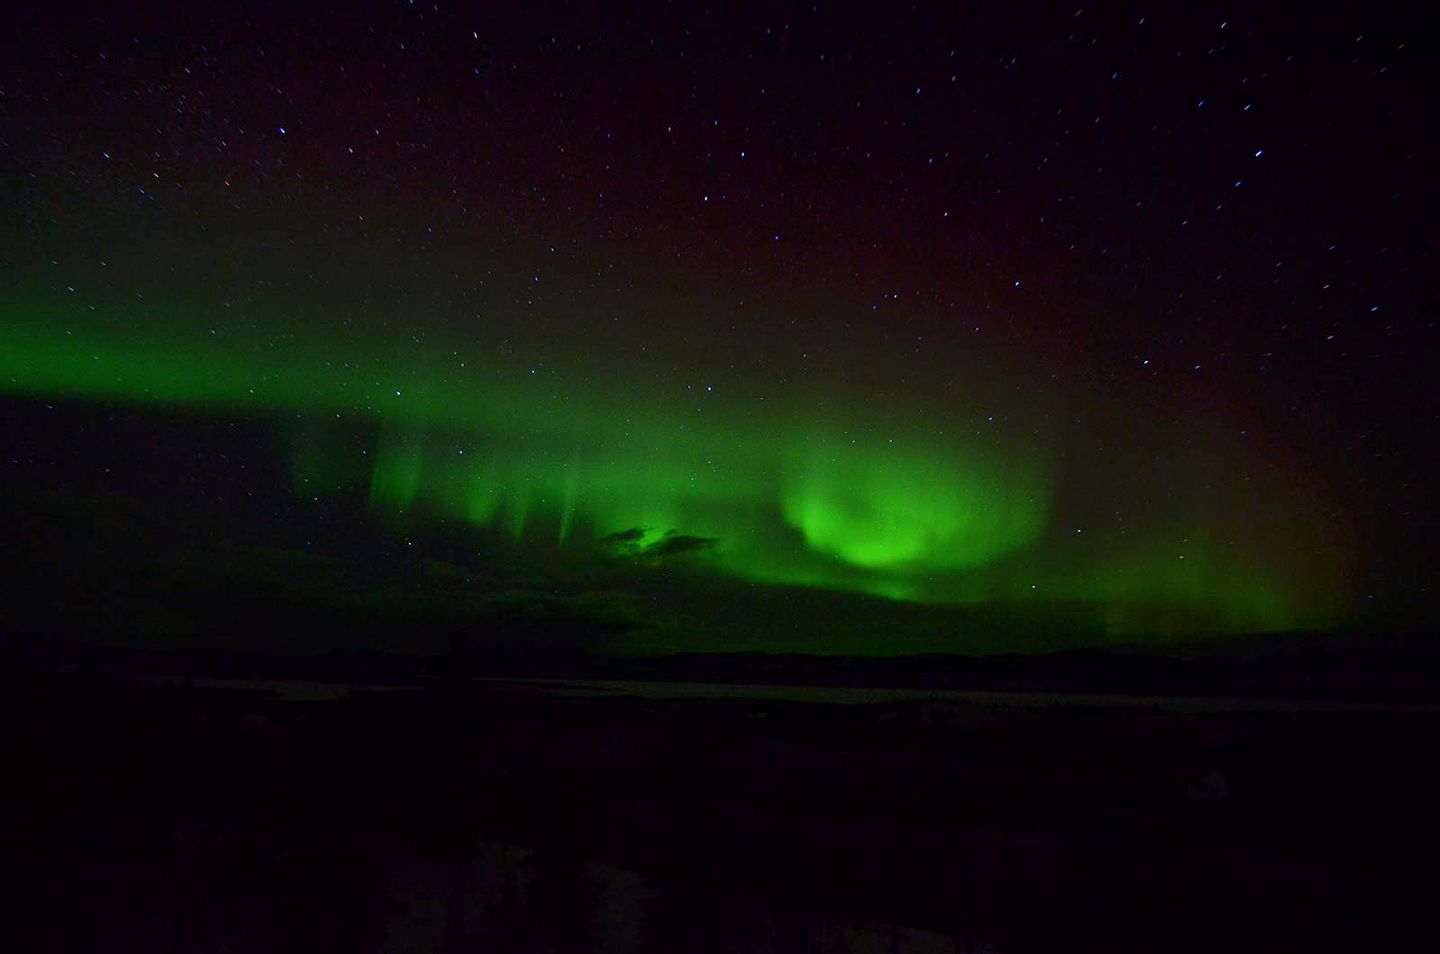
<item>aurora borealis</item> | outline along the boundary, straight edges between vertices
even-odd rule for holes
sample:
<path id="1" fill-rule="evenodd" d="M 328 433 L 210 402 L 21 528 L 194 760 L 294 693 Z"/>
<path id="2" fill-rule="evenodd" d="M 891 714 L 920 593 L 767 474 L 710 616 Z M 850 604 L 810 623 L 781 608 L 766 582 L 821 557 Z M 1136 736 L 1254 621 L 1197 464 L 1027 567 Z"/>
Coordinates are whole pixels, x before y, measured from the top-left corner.
<path id="1" fill-rule="evenodd" d="M 1335 625 L 1394 584 L 1390 599 L 1429 599 L 1414 561 L 1419 459 L 1402 454 L 1387 408 L 1419 397 L 1407 322 L 1424 309 L 1417 273 L 1367 259 L 1385 222 L 1347 214 L 1373 200 L 1363 184 L 1302 226 L 1337 156 L 1308 139 L 1294 84 L 1224 85 L 1202 97 L 1145 47 L 1145 29 L 1101 17 L 1095 35 L 1136 37 L 1032 71 L 987 47 L 1009 34 L 987 20 L 959 20 L 900 56 L 908 79 L 822 23 L 780 51 L 762 30 L 693 50 L 664 18 L 642 27 L 679 45 L 624 43 L 604 28 L 590 49 L 581 26 L 385 8 L 378 31 L 357 12 L 324 34 L 277 46 L 268 13 L 235 17 L 212 43 L 208 15 L 185 27 L 143 12 L 118 33 L 102 13 L 80 18 L 66 47 L 39 47 L 5 77 L 6 145 L 20 161 L 4 177 L 0 390 L 11 403 L 59 402 L 258 422 L 277 437 L 295 499 L 363 498 L 370 519 L 395 531 L 437 525 L 666 572 L 947 605 L 1073 606 L 1112 635 L 1244 632 Z M 1406 369 L 1368 393 L 1377 363 L 1394 356 Z M 1340 97 L 1338 109 L 1358 118 L 1366 99 Z"/>
<path id="2" fill-rule="evenodd" d="M 1440 910 L 1424 877 L 1440 850 L 1430 758 L 1440 739 L 1440 269 L 1440 68 L 1429 7 L 1411 0 L 1087 3 L 425 0 L 8 0 L 0 8 L 0 730 L 11 907 L 0 948 L 18 951 L 326 951 L 672 954 L 843 952 L 1440 952 Z"/>
<path id="3" fill-rule="evenodd" d="M 1065 428 L 1044 433 L 1047 411 L 1077 404 L 1037 385 L 1021 399 L 1034 426 L 1012 435 L 986 411 L 1002 400 L 1012 376 L 982 356 L 962 356 L 968 407 L 867 393 L 864 377 L 849 391 L 801 385 L 791 390 L 680 364 L 668 396 L 653 384 L 626 386 L 641 373 L 625 356 L 556 352 L 550 360 L 527 368 L 468 347 L 441 319 L 428 333 L 397 337 L 387 319 L 330 343 L 312 328 L 290 333 L 261 313 L 244 333 L 213 334 L 184 312 L 215 315 L 226 307 L 197 289 L 184 306 L 170 305 L 158 287 L 141 307 L 122 302 L 93 309 L 40 299 L 7 320 L 8 352 L 0 376 L 15 395 L 253 416 L 286 433 L 293 492 L 301 495 L 364 494 L 378 519 L 474 525 L 522 542 L 594 548 L 629 532 L 642 550 L 674 535 L 701 542 L 686 561 L 739 578 L 945 603 L 1055 602 L 1103 603 L 1111 631 L 1200 626 L 1243 630 L 1294 627 L 1325 606 L 1316 585 L 1334 570 L 1322 560 L 1283 567 L 1274 563 L 1276 536 L 1287 545 L 1302 537 L 1302 515 L 1237 473 L 1243 462 L 1215 445 L 1207 503 L 1151 501 L 1158 514 L 1130 535 L 1107 535 L 1088 517 L 1066 510 Z M 672 289 L 662 303 L 629 291 L 628 311 L 703 307 L 700 293 L 687 302 Z M 1247 528 L 1236 518 L 1217 540 L 1218 506 L 1262 522 Z M 1127 412 L 1097 405 L 1083 413 L 1111 429 Z M 543 349 L 513 328 L 509 350 Z M 572 325 L 588 320 L 582 311 L 561 316 Z M 1095 467 L 1101 482 L 1125 479 Z M 321 300 L 305 306 L 321 313 L 334 306 Z"/>

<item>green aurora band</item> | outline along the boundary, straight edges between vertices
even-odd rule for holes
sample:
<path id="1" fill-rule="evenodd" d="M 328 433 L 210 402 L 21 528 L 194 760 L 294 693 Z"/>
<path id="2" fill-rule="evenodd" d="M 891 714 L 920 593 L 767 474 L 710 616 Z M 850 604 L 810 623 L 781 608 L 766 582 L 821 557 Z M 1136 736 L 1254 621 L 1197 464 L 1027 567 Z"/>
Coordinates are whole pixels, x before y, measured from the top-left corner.
<path id="1" fill-rule="evenodd" d="M 1249 553 L 1210 530 L 1204 513 L 1162 533 L 1139 533 L 1098 553 L 1053 520 L 1058 490 L 1054 454 L 957 427 L 937 433 L 933 411 L 809 400 L 780 401 L 698 387 L 670 400 L 617 380 L 556 383 L 542 371 L 499 360 L 463 360 L 456 349 L 412 346 L 395 335 L 366 334 L 332 342 L 290 334 L 217 335 L 189 323 L 99 322 L 76 306 L 40 295 L 0 316 L 0 390 L 21 396 L 109 402 L 271 418 L 291 436 L 293 486 L 304 495 L 366 491 L 373 509 L 392 518 L 462 522 L 505 531 L 518 540 L 591 548 L 628 533 L 641 553 L 663 554 L 666 539 L 688 540 L 686 562 L 743 578 L 937 602 L 1066 601 L 1102 606 L 1104 628 L 1116 633 L 1161 629 L 1244 631 L 1290 628 L 1310 623 L 1329 609 L 1316 601 L 1316 580 L 1329 578 L 1304 566 L 1285 574 L 1273 553 Z"/>

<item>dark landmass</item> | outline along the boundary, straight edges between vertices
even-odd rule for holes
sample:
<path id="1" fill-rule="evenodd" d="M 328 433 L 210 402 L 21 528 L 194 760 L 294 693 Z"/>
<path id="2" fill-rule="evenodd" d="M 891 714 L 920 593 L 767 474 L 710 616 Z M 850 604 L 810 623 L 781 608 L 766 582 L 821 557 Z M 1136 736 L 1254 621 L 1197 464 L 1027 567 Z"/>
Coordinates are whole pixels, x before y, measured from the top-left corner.
<path id="1" fill-rule="evenodd" d="M 1422 634 L 1311 633 L 1265 634 L 1169 645 L 981 655 L 937 654 L 877 657 L 752 652 L 621 655 L 586 649 L 578 638 L 546 648 L 524 647 L 519 637 L 452 629 L 465 635 L 474 677 L 607 680 L 1013 692 L 1070 693 L 1432 703 L 1440 699 L 1440 651 L 1435 640 Z M 301 679 L 329 683 L 418 686 L 431 684 L 445 664 L 445 653 L 407 653 L 335 649 L 313 654 L 211 649 L 159 649 L 32 639 L 10 640 L 8 654 L 29 664 L 185 678 Z"/>
<path id="2" fill-rule="evenodd" d="M 19 950 L 815 951 L 880 949 L 914 951 L 1425 951 L 1440 942 L 1424 872 L 1440 848 L 1430 756 L 1440 741 L 1440 715 L 1408 710 L 1178 714 L 1145 708 L 1061 705 L 1043 709 L 932 700 L 847 706 L 735 699 L 574 698 L 482 674 L 899 684 L 1155 691 L 1157 672 L 1187 693 L 1248 672 L 1235 691 L 1298 692 L 1307 680 L 1264 682 L 1276 649 L 1258 642 L 1191 660 L 1132 652 L 976 659 L 878 660 L 693 656 L 632 661 L 489 657 L 458 642 L 452 655 L 423 658 L 352 653 L 305 659 L 213 654 L 124 654 L 112 649 L 42 653 L 10 645 L 0 695 L 9 800 L 3 843 L 12 881 L 9 941 Z M 288 701 L 263 683 L 284 676 L 412 687 L 347 693 L 329 701 Z M 1298 637 L 1282 654 L 1314 657 L 1313 672 L 1329 673 L 1357 659 Z M 201 673 L 253 678 L 249 689 L 204 689 Z"/>

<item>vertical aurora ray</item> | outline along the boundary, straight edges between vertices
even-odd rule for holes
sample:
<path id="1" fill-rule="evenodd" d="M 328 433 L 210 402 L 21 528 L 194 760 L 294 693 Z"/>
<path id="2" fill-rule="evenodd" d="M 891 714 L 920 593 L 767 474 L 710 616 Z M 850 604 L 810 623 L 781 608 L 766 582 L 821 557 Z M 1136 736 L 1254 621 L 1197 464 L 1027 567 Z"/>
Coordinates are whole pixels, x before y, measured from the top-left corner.
<path id="1" fill-rule="evenodd" d="M 437 476 L 443 480 L 444 474 L 422 473 L 433 470 L 425 463 L 423 447 L 415 435 L 394 436 L 387 433 L 379 444 L 370 483 L 369 500 L 373 508 L 403 512 L 414 505 L 421 493 L 423 475 L 434 484 Z"/>

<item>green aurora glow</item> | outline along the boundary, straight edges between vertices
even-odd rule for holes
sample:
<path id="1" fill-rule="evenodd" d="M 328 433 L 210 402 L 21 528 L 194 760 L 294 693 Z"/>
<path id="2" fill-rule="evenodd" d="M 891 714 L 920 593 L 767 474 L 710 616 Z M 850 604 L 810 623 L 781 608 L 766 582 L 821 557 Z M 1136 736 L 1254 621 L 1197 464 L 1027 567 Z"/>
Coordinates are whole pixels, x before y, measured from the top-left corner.
<path id="1" fill-rule="evenodd" d="M 687 386 L 666 397 L 648 386 L 627 387 L 625 367 L 560 382 L 548 370 L 442 345 L 443 335 L 408 340 L 374 327 L 329 341 L 256 324 L 248 334 L 206 332 L 196 320 L 147 321 L 131 306 L 124 321 L 99 321 L 68 302 L 40 295 L 1 316 L 0 388 L 17 395 L 125 403 L 272 418 L 290 434 L 294 488 L 304 494 L 367 492 L 373 510 L 397 518 L 469 523 L 560 546 L 594 546 L 612 535 L 640 529 L 651 544 L 673 533 L 713 541 L 683 559 L 742 578 L 937 602 L 1074 601 L 1104 605 L 1104 625 L 1112 632 L 1183 628 L 1237 631 L 1296 627 L 1324 615 L 1333 572 L 1322 557 L 1288 561 L 1295 519 L 1259 490 L 1238 505 L 1156 505 L 1166 516 L 1121 535 L 1085 537 L 1055 523 L 1057 506 L 1065 494 L 1053 439 L 1011 439 L 954 424 L 961 414 L 919 402 L 809 394 L 782 400 L 763 388 Z M 1234 525 L 1268 514 L 1238 545 Z M 1216 513 L 1228 506 L 1239 516 L 1217 532 Z"/>

